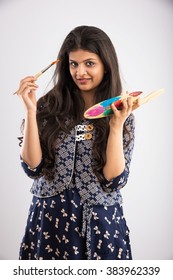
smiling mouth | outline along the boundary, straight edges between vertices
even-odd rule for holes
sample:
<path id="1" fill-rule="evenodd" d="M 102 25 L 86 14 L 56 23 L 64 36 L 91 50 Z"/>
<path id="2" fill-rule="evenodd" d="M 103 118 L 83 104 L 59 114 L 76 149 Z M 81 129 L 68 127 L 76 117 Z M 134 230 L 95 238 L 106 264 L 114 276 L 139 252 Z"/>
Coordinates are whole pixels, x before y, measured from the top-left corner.
<path id="1" fill-rule="evenodd" d="M 86 83 L 91 80 L 90 78 L 86 79 L 88 78 L 80 78 L 82 79 L 78 79 L 76 80 L 80 83 Z"/>

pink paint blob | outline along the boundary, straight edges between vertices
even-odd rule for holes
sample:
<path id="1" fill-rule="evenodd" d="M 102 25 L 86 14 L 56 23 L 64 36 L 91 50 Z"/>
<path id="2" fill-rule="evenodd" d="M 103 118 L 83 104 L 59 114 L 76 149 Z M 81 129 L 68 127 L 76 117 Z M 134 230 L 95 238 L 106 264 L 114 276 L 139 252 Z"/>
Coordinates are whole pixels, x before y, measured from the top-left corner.
<path id="1" fill-rule="evenodd" d="M 88 110 L 86 113 L 87 113 L 87 116 L 97 116 L 103 113 L 104 111 L 104 107 L 103 107 L 99 105 L 93 108 L 89 109 Z"/>

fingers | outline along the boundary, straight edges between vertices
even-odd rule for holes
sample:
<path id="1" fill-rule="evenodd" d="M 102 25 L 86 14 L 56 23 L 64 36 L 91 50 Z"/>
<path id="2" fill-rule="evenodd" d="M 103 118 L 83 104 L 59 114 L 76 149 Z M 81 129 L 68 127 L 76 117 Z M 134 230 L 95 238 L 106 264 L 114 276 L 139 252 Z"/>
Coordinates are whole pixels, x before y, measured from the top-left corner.
<path id="1" fill-rule="evenodd" d="M 123 110 L 129 112 L 131 112 L 132 108 L 133 100 L 132 102 L 132 97 L 128 97 L 128 98 L 122 101 L 123 106 L 122 109 Z"/>
<path id="2" fill-rule="evenodd" d="M 132 111 L 140 106 L 140 100 L 138 99 L 134 101 L 134 99 L 133 97 L 129 97 L 127 98 L 122 100 L 122 104 L 121 108 L 117 109 L 114 103 L 111 104 L 111 109 L 113 110 L 113 114 L 111 119 L 110 122 L 111 127 L 117 128 L 118 127 L 123 127 L 123 125 L 125 121 L 132 112 Z"/>
<path id="3" fill-rule="evenodd" d="M 132 107 L 132 111 L 140 107 L 141 103 L 140 105 L 141 101 L 141 98 L 138 98 L 138 99 L 134 101 Z"/>
<path id="4" fill-rule="evenodd" d="M 35 114 L 37 106 L 37 102 L 35 94 L 35 92 L 38 87 L 35 82 L 36 81 L 35 77 L 31 76 L 27 76 L 29 77 L 26 77 L 20 81 L 19 88 L 16 93 L 20 97 L 23 102 L 25 108 L 27 112 L 31 111 Z"/>
<path id="5" fill-rule="evenodd" d="M 113 102 L 111 105 L 111 107 L 115 115 L 116 114 L 119 112 L 121 114 L 127 113 L 127 114 L 131 113 L 133 104 L 133 100 L 132 97 L 128 97 L 127 99 L 123 99 L 122 102 L 121 110 L 118 110 L 114 104 Z"/>
<path id="6" fill-rule="evenodd" d="M 19 89 L 18 89 L 16 93 L 21 96 L 21 97 L 29 94 L 30 93 L 35 92 L 35 91 L 38 87 L 35 82 L 36 80 L 33 76 L 29 76 L 25 78 L 20 81 Z"/>

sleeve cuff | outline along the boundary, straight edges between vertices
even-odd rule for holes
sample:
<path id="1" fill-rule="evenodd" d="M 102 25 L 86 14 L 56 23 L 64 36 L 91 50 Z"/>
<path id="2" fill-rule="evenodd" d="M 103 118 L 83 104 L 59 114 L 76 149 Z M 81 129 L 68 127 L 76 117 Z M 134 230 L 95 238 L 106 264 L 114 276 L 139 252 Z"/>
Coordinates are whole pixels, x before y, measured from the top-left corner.
<path id="1" fill-rule="evenodd" d="M 21 165 L 23 169 L 28 176 L 29 177 L 33 179 L 37 178 L 41 175 L 43 164 L 43 158 L 41 161 L 35 168 L 31 168 L 23 159 L 20 154 Z"/>
<path id="2" fill-rule="evenodd" d="M 128 177 L 128 173 L 127 170 L 124 169 L 124 170 L 121 174 L 114 178 L 110 180 L 107 180 L 104 176 L 102 172 L 102 177 L 103 179 L 101 183 L 102 185 L 102 189 L 103 187 L 104 191 L 109 192 L 113 192 L 118 190 L 122 188 L 126 185 Z"/>

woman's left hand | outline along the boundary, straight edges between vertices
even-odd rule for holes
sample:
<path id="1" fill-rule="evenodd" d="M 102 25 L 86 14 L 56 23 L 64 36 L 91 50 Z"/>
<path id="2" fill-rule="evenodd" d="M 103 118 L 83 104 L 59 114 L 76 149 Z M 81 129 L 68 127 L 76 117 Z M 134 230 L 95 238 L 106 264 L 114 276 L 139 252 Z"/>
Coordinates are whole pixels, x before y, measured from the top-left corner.
<path id="1" fill-rule="evenodd" d="M 122 101 L 122 108 L 123 109 L 119 110 L 115 107 L 114 103 L 111 104 L 111 108 L 113 111 L 113 115 L 110 121 L 110 127 L 114 128 L 118 128 L 120 127 L 122 128 L 125 121 L 132 112 L 140 106 L 140 98 L 138 98 L 134 103 L 133 101 L 133 97 L 128 97 L 127 99 L 123 100 Z"/>

